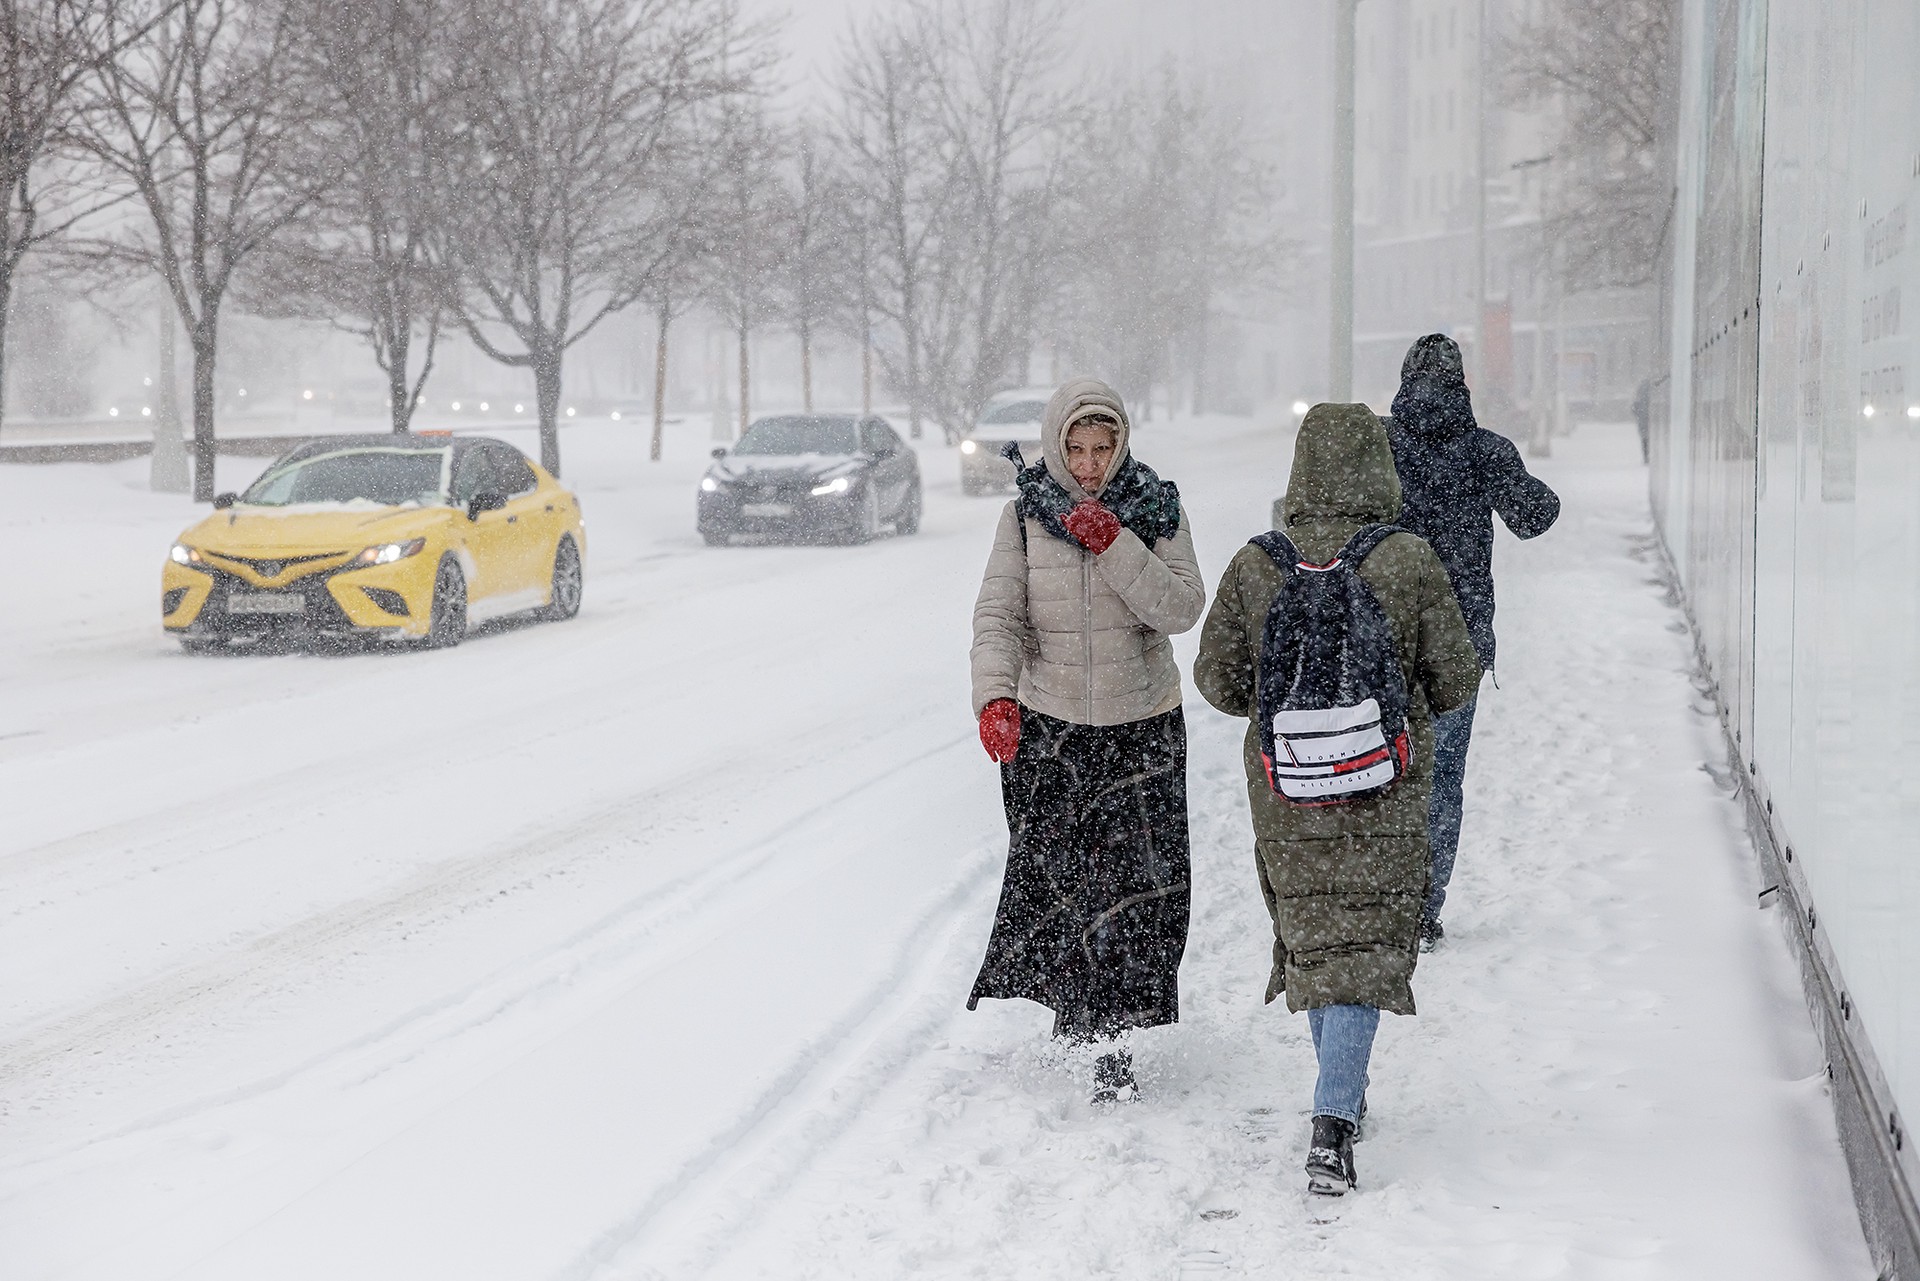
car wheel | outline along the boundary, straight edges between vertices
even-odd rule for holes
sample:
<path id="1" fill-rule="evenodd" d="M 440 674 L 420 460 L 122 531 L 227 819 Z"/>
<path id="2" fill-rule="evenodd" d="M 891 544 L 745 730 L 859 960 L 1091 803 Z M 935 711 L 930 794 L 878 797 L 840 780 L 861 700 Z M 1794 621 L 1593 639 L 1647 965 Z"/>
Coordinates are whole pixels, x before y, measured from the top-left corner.
<path id="1" fill-rule="evenodd" d="M 854 522 L 851 534 L 854 543 L 867 543 L 878 537 L 881 529 L 881 521 L 877 489 L 871 480 L 862 487 L 862 493 L 856 501 L 854 511 Z"/>
<path id="2" fill-rule="evenodd" d="M 895 520 L 895 531 L 901 535 L 912 535 L 917 533 L 920 527 L 923 510 L 923 492 L 917 476 Z"/>
<path id="3" fill-rule="evenodd" d="M 187 655 L 206 655 L 225 651 L 227 646 L 224 640 L 219 638 L 189 637 L 183 636 L 178 639 L 182 650 Z"/>
<path id="4" fill-rule="evenodd" d="M 467 590 L 463 573 L 454 559 L 449 556 L 440 561 L 433 588 L 427 644 L 434 648 L 447 648 L 459 644 L 465 633 L 467 625 Z"/>
<path id="5" fill-rule="evenodd" d="M 544 615 L 551 621 L 563 621 L 577 615 L 583 594 L 583 568 L 577 547 L 571 535 L 563 535 L 556 551 L 552 576 L 550 600 Z"/>
<path id="6" fill-rule="evenodd" d="M 700 534 L 703 541 L 708 547 L 729 546 L 731 541 L 729 535 L 724 532 L 708 529 L 700 529 Z"/>

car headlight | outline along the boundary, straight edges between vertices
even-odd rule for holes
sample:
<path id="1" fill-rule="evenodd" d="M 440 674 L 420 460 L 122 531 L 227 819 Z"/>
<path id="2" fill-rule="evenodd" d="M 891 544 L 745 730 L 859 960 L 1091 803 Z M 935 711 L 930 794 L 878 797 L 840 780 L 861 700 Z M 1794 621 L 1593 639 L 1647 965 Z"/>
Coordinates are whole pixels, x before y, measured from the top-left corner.
<path id="1" fill-rule="evenodd" d="M 842 476 L 812 488 L 810 492 L 814 496 L 822 496 L 846 493 L 850 487 L 850 481 L 848 477 Z"/>
<path id="2" fill-rule="evenodd" d="M 183 565 L 193 565 L 203 563 L 203 558 L 197 549 L 181 543 L 177 543 L 172 546 L 169 553 L 171 561 Z"/>
<path id="3" fill-rule="evenodd" d="M 416 538 L 406 542 L 377 545 L 366 548 L 355 557 L 352 563 L 361 566 L 388 564 L 417 554 L 425 548 L 425 538 Z"/>
<path id="4" fill-rule="evenodd" d="M 960 448 L 962 453 L 970 455 L 976 453 L 979 447 L 976 441 L 968 439 L 962 442 Z"/>
<path id="5" fill-rule="evenodd" d="M 719 482 L 713 476 L 706 476 L 701 480 L 700 487 L 703 492 L 710 493 L 716 492 L 719 488 Z"/>

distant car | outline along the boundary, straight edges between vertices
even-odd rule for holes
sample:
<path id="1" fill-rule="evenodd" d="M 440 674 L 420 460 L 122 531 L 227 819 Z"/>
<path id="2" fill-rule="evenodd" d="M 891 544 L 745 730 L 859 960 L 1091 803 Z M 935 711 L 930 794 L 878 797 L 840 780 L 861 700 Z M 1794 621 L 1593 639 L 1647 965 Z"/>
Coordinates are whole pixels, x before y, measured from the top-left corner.
<path id="1" fill-rule="evenodd" d="M 473 623 L 520 612 L 565 620 L 578 612 L 583 590 L 584 526 L 577 497 L 508 443 L 483 438 L 419 433 L 326 438 L 301 445 L 276 460 L 244 492 L 216 497 L 214 513 L 181 534 L 162 570 L 163 625 L 192 653 L 275 640 L 335 641 L 362 636 L 454 646 Z"/>
<path id="2" fill-rule="evenodd" d="M 798 541 L 868 541 L 888 528 L 903 536 L 918 532 L 923 506 L 922 482 L 916 454 L 882 417 L 850 414 L 809 414 L 764 417 L 753 422 L 732 450 L 714 450 L 715 461 L 699 484 L 697 528 L 708 545 L 724 544 L 741 534 L 784 536 Z"/>
<path id="3" fill-rule="evenodd" d="M 1019 444 L 1025 463 L 1032 464 L 1041 460 L 1041 423 L 1051 391 L 1044 389 L 1029 389 L 999 393 L 990 399 L 972 430 L 968 432 L 960 443 L 962 489 L 969 495 L 1013 487 L 1016 470 L 1000 455 L 1007 442 Z"/>

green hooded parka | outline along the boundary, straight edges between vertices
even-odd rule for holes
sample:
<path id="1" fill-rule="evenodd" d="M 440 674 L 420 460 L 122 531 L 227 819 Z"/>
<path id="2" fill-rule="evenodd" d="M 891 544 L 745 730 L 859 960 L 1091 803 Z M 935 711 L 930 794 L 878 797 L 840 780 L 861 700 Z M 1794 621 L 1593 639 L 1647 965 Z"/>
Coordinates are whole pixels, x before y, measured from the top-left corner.
<path id="1" fill-rule="evenodd" d="M 1482 672 L 1446 571 L 1426 541 L 1402 532 L 1384 540 L 1358 569 L 1387 614 L 1406 679 L 1413 758 L 1408 774 L 1375 800 L 1316 808 L 1294 806 L 1270 791 L 1251 720 L 1244 751 L 1261 887 L 1276 933 L 1267 1001 L 1284 991 L 1291 1011 L 1353 1003 L 1411 1015 L 1419 922 L 1428 882 L 1428 810 L 1433 760 L 1432 716 L 1464 705 L 1476 693 Z M 1366 405 L 1321 404 L 1302 420 L 1284 507 L 1287 534 L 1306 559 L 1327 562 L 1363 525 L 1394 522 L 1402 502 L 1386 428 Z M 1204 624 L 1193 678 L 1206 701 L 1229 715 L 1248 718 L 1256 706 L 1256 672 L 1266 615 L 1283 584 L 1283 573 L 1263 550 L 1248 544 L 1230 560 Z"/>

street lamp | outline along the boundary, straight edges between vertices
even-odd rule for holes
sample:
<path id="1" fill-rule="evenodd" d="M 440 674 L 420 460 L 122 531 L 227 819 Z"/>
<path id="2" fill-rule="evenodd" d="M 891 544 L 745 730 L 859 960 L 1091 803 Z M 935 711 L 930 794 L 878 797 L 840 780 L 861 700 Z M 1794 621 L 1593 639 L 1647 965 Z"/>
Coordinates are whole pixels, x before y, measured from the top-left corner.
<path id="1" fill-rule="evenodd" d="M 1559 353 L 1561 288 L 1553 248 L 1546 231 L 1547 193 L 1544 182 L 1538 198 L 1537 239 L 1541 270 L 1536 272 L 1534 334 L 1532 348 L 1533 375 L 1530 402 L 1532 422 L 1528 451 L 1532 457 L 1550 456 L 1554 419 L 1559 413 L 1558 403 L 1552 417 L 1542 403 L 1546 371 L 1545 346 L 1547 311 L 1540 290 L 1551 287 L 1554 291 L 1555 361 L 1554 381 L 1557 403 L 1560 386 Z M 1512 163 L 1510 168 L 1516 172 L 1550 166 L 1556 157 L 1550 153 Z"/>
<path id="2" fill-rule="evenodd" d="M 1336 403 L 1349 402 L 1353 394 L 1355 143 L 1355 64 L 1358 0 L 1336 0 L 1334 133 L 1332 187 L 1332 237 L 1330 271 L 1331 330 L 1330 339 L 1329 399 Z"/>

